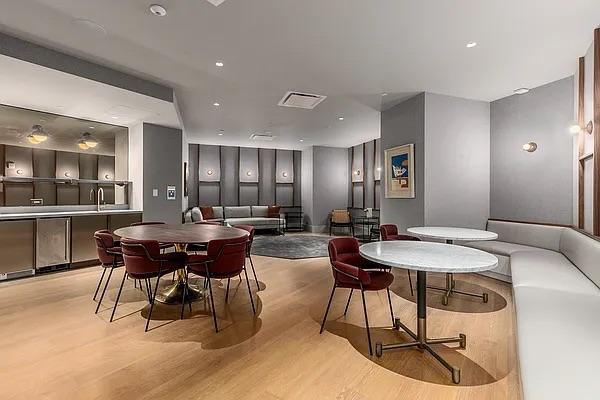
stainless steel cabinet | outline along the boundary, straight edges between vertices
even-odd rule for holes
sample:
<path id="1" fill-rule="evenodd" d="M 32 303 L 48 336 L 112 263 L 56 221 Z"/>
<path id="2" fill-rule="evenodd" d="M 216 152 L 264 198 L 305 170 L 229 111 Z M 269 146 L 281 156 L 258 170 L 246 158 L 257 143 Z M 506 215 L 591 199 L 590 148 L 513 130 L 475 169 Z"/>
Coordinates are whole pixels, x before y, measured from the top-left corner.
<path id="1" fill-rule="evenodd" d="M 36 269 L 52 266 L 70 263 L 71 259 L 70 244 L 70 218 L 45 218 L 36 220 Z"/>

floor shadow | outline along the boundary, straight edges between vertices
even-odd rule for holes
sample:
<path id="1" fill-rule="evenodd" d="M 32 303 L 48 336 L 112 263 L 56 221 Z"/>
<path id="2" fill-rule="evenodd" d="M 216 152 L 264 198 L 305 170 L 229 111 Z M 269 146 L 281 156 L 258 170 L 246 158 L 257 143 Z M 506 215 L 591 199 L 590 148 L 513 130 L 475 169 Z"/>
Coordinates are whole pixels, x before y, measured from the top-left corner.
<path id="1" fill-rule="evenodd" d="M 463 280 L 459 274 L 455 274 L 456 289 L 463 291 L 480 294 L 484 292 L 488 294 L 488 302 L 486 303 L 480 298 L 458 294 L 452 294 L 449 299 L 448 305 L 442 305 L 443 292 L 438 290 L 430 289 L 427 290 L 427 306 L 432 308 L 449 311 L 468 313 L 487 313 L 500 311 L 507 306 L 507 301 L 502 295 L 486 287 Z M 394 281 L 390 288 L 393 293 L 411 302 L 416 302 L 416 274 L 411 272 L 414 295 L 411 295 L 408 277 L 406 270 L 400 269 L 394 269 Z M 445 287 L 445 274 L 428 274 L 427 281 L 427 285 Z"/>

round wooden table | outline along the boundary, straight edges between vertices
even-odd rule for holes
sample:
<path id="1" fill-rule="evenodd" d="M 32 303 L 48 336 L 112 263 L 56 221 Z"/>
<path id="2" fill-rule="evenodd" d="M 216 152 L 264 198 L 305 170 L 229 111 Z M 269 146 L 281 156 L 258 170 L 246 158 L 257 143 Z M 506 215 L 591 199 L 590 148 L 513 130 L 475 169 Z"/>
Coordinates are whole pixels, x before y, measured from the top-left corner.
<path id="1" fill-rule="evenodd" d="M 454 241 L 483 241 L 494 240 L 498 238 L 498 234 L 494 232 L 470 228 L 452 227 L 443 227 L 424 226 L 420 227 L 412 227 L 407 229 L 408 232 L 419 237 L 432 239 L 445 240 L 447 244 L 454 244 Z M 449 298 L 453 293 L 481 298 L 485 304 L 488 302 L 488 294 L 484 292 L 480 294 L 457 290 L 455 289 L 456 282 L 452 273 L 447 273 L 446 278 L 445 287 L 433 286 L 428 286 L 429 289 L 443 291 L 442 304 L 448 305 Z"/>
<path id="2" fill-rule="evenodd" d="M 176 251 L 185 252 L 188 244 L 206 244 L 212 240 L 227 239 L 231 239 L 248 236 L 248 232 L 244 230 L 235 228 L 204 224 L 159 224 L 155 225 L 141 225 L 116 229 L 113 235 L 123 238 L 135 240 L 153 240 L 163 243 L 169 243 L 175 245 Z M 185 285 L 185 271 L 182 269 L 177 271 L 177 278 L 176 282 L 168 286 L 157 293 L 156 298 L 159 302 L 167 304 L 181 304 L 182 302 Z M 201 288 L 196 285 L 188 284 L 186 299 L 195 300 L 201 299 L 203 295 Z"/>
<path id="3" fill-rule="evenodd" d="M 415 333 L 404 325 L 397 317 L 394 322 L 395 329 L 401 328 L 414 339 L 410 342 L 388 344 L 376 343 L 376 355 L 380 357 L 385 350 L 415 347 L 426 350 L 452 373 L 452 379 L 457 385 L 460 381 L 460 369 L 451 365 L 430 346 L 430 345 L 448 343 L 458 343 L 461 348 L 466 348 L 466 335 L 461 333 L 457 337 L 443 338 L 428 338 L 426 324 L 427 319 L 426 304 L 426 272 L 459 273 L 465 273 L 485 271 L 495 268 L 498 263 L 497 257 L 483 251 L 466 247 L 440 243 L 409 241 L 384 241 L 365 244 L 360 247 L 360 254 L 365 258 L 374 262 L 392 267 L 409 269 L 417 271 L 417 332 Z"/>

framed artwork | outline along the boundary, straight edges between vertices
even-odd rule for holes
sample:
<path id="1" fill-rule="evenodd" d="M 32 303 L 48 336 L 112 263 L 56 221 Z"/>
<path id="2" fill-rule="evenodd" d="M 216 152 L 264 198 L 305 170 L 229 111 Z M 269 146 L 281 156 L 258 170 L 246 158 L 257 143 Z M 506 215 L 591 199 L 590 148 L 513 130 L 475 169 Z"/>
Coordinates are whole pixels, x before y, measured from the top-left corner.
<path id="1" fill-rule="evenodd" d="M 385 150 L 385 198 L 415 198 L 415 189 L 414 152 L 414 144 L 407 144 Z"/>

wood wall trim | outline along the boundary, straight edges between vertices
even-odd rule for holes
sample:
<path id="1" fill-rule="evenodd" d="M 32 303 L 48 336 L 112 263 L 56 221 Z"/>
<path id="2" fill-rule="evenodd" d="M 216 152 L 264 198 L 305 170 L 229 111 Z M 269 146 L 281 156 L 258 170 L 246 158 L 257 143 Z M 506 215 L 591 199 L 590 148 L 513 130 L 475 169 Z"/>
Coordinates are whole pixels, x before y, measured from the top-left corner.
<path id="1" fill-rule="evenodd" d="M 585 183 L 584 174 L 584 167 L 585 159 L 580 159 L 584 155 L 585 133 L 583 130 L 578 133 L 578 155 L 579 159 L 578 166 L 578 227 L 582 229 L 584 228 L 585 219 L 584 208 L 585 210 L 584 195 L 584 187 Z M 581 128 L 585 125 L 584 118 L 585 85 L 585 57 L 579 57 L 578 78 L 578 107 L 577 118 L 578 124 Z"/>
<path id="2" fill-rule="evenodd" d="M 600 27 L 594 30 L 594 85 L 593 89 L 594 97 L 594 111 L 593 118 L 594 128 L 593 132 L 594 142 L 594 153 L 597 157 L 594 157 L 594 172 L 593 205 L 593 231 L 594 235 L 600 235 L 600 212 L 598 212 L 598 207 L 600 207 L 600 161 L 598 155 L 600 155 Z"/>

